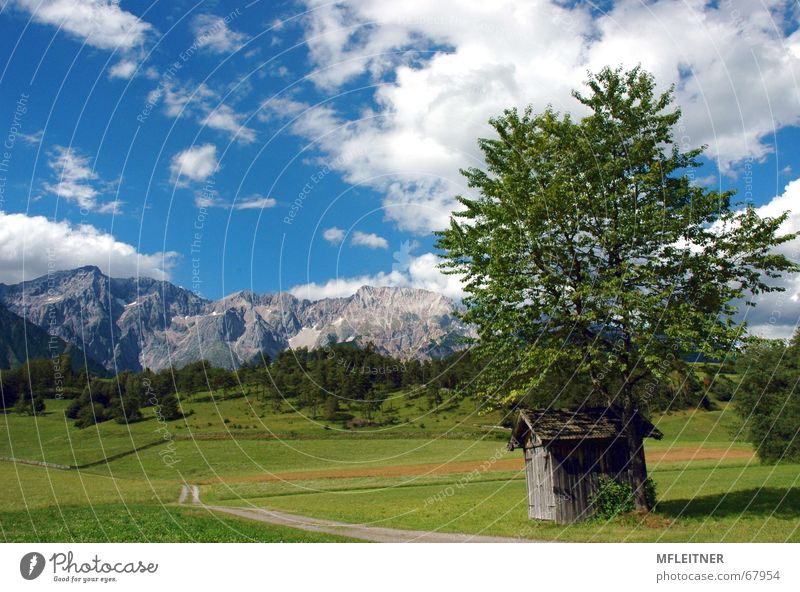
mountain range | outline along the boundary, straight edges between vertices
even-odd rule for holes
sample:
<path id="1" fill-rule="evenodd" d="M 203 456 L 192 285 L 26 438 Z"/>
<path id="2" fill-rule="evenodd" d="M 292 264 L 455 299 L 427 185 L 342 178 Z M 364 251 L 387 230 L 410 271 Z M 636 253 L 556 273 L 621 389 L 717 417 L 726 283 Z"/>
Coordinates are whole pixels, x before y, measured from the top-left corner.
<path id="1" fill-rule="evenodd" d="M 0 303 L 12 313 L 83 351 L 110 371 L 151 369 L 156 370 L 171 366 L 180 367 L 203 358 L 218 366 L 232 368 L 266 354 L 271 357 L 288 348 L 319 348 L 331 343 L 373 344 L 377 351 L 404 359 L 442 357 L 464 347 L 464 337 L 473 337 L 473 331 L 455 316 L 459 305 L 441 294 L 419 289 L 362 286 L 353 296 L 312 301 L 299 299 L 288 293 L 262 294 L 242 290 L 218 300 L 208 300 L 169 282 L 145 278 L 115 278 L 106 276 L 97 267 L 90 266 L 55 273 L 15 285 L 0 284 Z"/>

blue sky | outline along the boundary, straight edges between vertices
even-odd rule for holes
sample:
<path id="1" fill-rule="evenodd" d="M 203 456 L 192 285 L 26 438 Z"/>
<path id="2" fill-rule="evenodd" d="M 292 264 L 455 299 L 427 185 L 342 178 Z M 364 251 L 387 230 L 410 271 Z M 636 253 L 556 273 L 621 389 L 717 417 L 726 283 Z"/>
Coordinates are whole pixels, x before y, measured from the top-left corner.
<path id="1" fill-rule="evenodd" d="M 691 145 L 709 144 L 708 157 L 697 181 L 712 187 L 737 190 L 757 205 L 794 204 L 800 188 L 790 183 L 800 176 L 800 105 L 797 81 L 800 44 L 793 2 L 671 1 L 601 3 L 509 0 L 502 9 L 467 0 L 339 3 L 317 2 L 108 2 L 100 0 L 14 0 L 4 4 L 0 18 L 0 128 L 6 143 L 0 182 L 3 214 L 0 218 L 0 281 L 13 282 L 57 269 L 95 263 L 112 275 L 166 277 L 211 299 L 242 288 L 263 292 L 286 290 L 313 298 L 351 293 L 362 283 L 426 287 L 458 297 L 458 281 L 438 274 L 432 232 L 446 223 L 455 195 L 465 191 L 458 167 L 481 165 L 475 139 L 490 133 L 485 121 L 510 105 L 577 109 L 569 94 L 590 71 L 608 65 L 643 63 L 665 87 L 674 82 L 685 119 L 675 136 Z"/>

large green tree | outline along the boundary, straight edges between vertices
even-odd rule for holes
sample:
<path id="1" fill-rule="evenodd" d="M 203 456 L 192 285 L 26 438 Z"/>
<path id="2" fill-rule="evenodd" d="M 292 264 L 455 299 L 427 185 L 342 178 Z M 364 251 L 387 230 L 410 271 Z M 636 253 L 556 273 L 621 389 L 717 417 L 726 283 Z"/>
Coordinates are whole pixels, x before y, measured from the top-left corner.
<path id="1" fill-rule="evenodd" d="M 464 276 L 467 309 L 462 318 L 478 327 L 478 352 L 489 362 L 478 383 L 484 396 L 499 407 L 526 399 L 552 403 L 561 388 L 553 376 L 587 385 L 585 403 L 601 403 L 617 408 L 624 418 L 631 459 L 629 474 L 639 508 L 647 507 L 644 485 L 647 476 L 638 417 L 646 411 L 646 402 L 691 351 L 716 356 L 734 347 L 741 332 L 735 303 L 750 295 L 779 289 L 770 280 L 797 267 L 773 249 L 794 237 L 778 233 L 785 216 L 761 219 L 750 205 L 739 210 L 732 201 L 733 193 L 710 191 L 692 182 L 703 148 L 684 150 L 673 137 L 681 112 L 673 106 L 673 91 L 657 92 L 655 78 L 638 67 L 630 71 L 606 68 L 588 78 L 586 91 L 572 93 L 586 116 L 576 119 L 548 108 L 541 112 L 508 110 L 490 122 L 498 136 L 479 140 L 487 168 L 462 170 L 475 197 L 458 197 L 464 209 L 455 214 L 448 229 L 440 233 L 438 245 L 444 252 L 444 271 Z"/>

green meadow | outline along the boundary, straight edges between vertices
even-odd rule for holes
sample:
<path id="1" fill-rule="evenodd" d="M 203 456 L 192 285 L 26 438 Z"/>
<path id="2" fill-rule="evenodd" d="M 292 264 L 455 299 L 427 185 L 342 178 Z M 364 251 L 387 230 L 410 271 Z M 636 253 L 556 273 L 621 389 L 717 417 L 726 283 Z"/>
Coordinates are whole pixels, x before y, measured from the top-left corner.
<path id="1" fill-rule="evenodd" d="M 657 511 L 645 516 L 633 515 L 566 526 L 528 520 L 521 454 L 504 449 L 508 432 L 498 427 L 500 416 L 478 414 L 474 404 L 464 401 L 431 411 L 418 399 L 394 398 L 387 408 L 394 420 L 390 428 L 350 428 L 314 419 L 288 408 L 277 413 L 248 395 L 214 400 L 205 392 L 181 401 L 187 417 L 166 423 L 146 415 L 143 420 L 126 426 L 110 421 L 79 430 L 63 414 L 67 401 L 48 400 L 45 414 L 34 417 L 6 413 L 0 420 L 0 456 L 84 467 L 70 470 L 0 461 L 0 476 L 5 486 L 0 502 L 0 533 L 5 541 L 334 541 L 342 538 L 253 522 L 207 511 L 204 507 L 176 504 L 183 483 L 200 485 L 202 502 L 228 506 L 270 508 L 302 515 L 384 527 L 470 533 L 545 540 L 585 541 L 800 541 L 800 464 L 762 465 L 738 435 L 738 421 L 726 404 L 716 403 L 713 410 L 678 411 L 657 419 L 665 439 L 647 443 L 648 465 L 659 492 Z"/>

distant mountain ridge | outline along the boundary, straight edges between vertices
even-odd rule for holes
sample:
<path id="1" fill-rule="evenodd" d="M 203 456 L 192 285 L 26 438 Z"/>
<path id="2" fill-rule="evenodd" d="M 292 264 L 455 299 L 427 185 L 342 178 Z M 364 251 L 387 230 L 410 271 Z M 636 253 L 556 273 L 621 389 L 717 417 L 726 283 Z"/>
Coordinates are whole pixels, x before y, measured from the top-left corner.
<path id="1" fill-rule="evenodd" d="M 453 315 L 459 307 L 450 299 L 440 294 L 420 289 L 362 287 L 352 296 L 314 301 L 300 300 L 288 293 L 268 294 L 240 291 L 215 301 L 207 300 L 169 282 L 145 278 L 110 278 L 96 267 L 87 266 L 12 285 L 0 284 L 0 302 L 12 312 L 83 350 L 111 371 L 151 369 L 156 370 L 172 365 L 179 367 L 201 359 L 209 360 L 212 364 L 230 368 L 255 358 L 263 351 L 272 357 L 286 348 L 321 347 L 330 342 L 372 343 L 379 352 L 407 359 L 445 356 L 464 347 L 463 337 L 474 335 L 472 331 Z"/>

